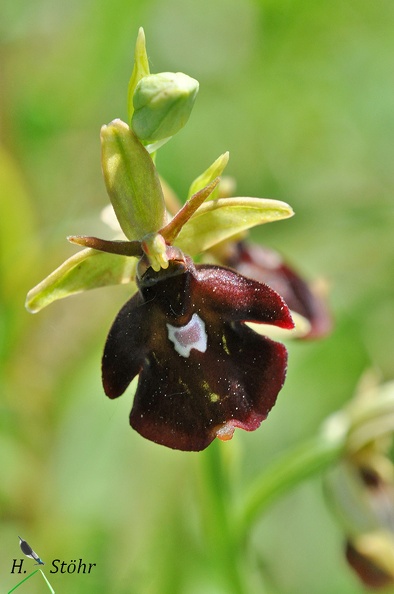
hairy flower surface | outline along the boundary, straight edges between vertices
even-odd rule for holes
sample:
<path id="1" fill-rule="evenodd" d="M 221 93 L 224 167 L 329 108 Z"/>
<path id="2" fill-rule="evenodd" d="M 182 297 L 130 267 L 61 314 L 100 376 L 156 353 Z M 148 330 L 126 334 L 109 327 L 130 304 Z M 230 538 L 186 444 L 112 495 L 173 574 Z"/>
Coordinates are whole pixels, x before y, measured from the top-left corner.
<path id="1" fill-rule="evenodd" d="M 206 448 L 216 436 L 222 439 L 230 439 L 236 427 L 251 431 L 257 429 L 269 413 L 284 382 L 287 362 L 287 353 L 284 346 L 254 332 L 242 322 L 248 321 L 271 324 L 290 329 L 293 324 L 288 308 L 280 296 L 266 285 L 242 276 L 236 272 L 217 266 L 195 265 L 190 258 L 181 254 L 170 259 L 168 268 L 155 272 L 149 266 L 139 280 L 139 292 L 132 297 L 120 311 L 108 335 L 102 362 L 103 383 L 106 394 L 111 398 L 119 397 L 138 373 L 139 379 L 130 418 L 130 425 L 148 439 L 175 449 L 197 451 Z"/>

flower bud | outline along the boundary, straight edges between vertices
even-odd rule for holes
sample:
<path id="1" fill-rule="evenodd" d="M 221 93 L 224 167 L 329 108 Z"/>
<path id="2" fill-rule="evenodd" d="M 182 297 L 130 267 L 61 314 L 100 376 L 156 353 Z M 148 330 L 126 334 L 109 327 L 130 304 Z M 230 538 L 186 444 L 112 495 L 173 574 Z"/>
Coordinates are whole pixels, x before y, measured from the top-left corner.
<path id="1" fill-rule="evenodd" d="M 171 137 L 185 125 L 190 115 L 199 87 L 198 81 L 182 73 L 174 73 L 164 72 L 143 77 L 139 82 L 135 90 L 133 99 L 134 111 L 131 124 L 134 132 L 140 140 L 148 143 Z"/>
<path id="2" fill-rule="evenodd" d="M 369 374 L 364 377 L 356 396 L 347 406 L 342 421 L 343 426 L 347 426 L 347 440 L 345 457 L 326 477 L 326 494 L 332 508 L 343 527 L 346 537 L 346 559 L 363 583 L 371 588 L 379 588 L 394 584 L 394 465 L 390 457 L 392 443 L 394 416 L 394 382 L 389 382 L 380 386 L 376 385 L 374 377 Z M 338 420 L 337 429 L 342 420 L 338 413 L 331 418 L 331 434 Z"/>

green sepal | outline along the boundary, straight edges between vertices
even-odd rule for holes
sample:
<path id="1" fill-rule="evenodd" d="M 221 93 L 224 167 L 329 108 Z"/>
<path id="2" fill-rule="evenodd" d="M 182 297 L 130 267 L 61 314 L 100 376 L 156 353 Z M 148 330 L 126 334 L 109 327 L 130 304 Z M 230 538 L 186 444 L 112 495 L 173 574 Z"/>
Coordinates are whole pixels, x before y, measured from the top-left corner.
<path id="1" fill-rule="evenodd" d="M 101 287 L 132 282 L 135 277 L 137 259 L 133 258 L 106 253 L 87 248 L 77 253 L 71 257 L 35 287 L 29 291 L 26 301 L 26 309 L 31 313 L 36 313 L 51 303 L 55 301 L 83 291 Z"/>
<path id="2" fill-rule="evenodd" d="M 266 199 L 243 197 L 236 198 L 226 198 L 215 200 L 209 200 L 203 203 L 191 218 L 185 223 L 174 242 L 175 246 L 192 256 L 204 251 L 225 240 L 257 225 L 277 221 L 291 217 L 294 213 L 289 205 L 280 201 Z"/>
<path id="3" fill-rule="evenodd" d="M 134 105 L 134 111 L 131 123 L 131 127 L 138 138 L 145 143 L 151 143 L 170 138 L 180 130 L 189 119 L 199 87 L 199 82 L 183 73 L 174 73 L 164 72 L 143 77 L 139 82 L 135 90 L 133 99 Z"/>
<path id="4" fill-rule="evenodd" d="M 213 181 L 217 177 L 221 176 L 229 160 L 229 152 L 225 152 L 225 153 L 221 155 L 199 176 L 194 180 L 190 186 L 188 193 L 187 200 L 194 194 L 198 192 Z M 215 198 L 217 191 L 215 191 L 211 194 L 210 199 Z"/>
<path id="5" fill-rule="evenodd" d="M 149 64 L 146 50 L 144 29 L 140 26 L 138 33 L 135 49 L 134 58 L 134 65 L 131 77 L 129 81 L 127 102 L 128 110 L 128 122 L 130 123 L 134 112 L 133 97 L 137 85 L 142 78 L 150 74 Z"/>
<path id="6" fill-rule="evenodd" d="M 108 193 L 116 215 L 123 232 L 129 240 L 140 240 L 147 234 L 156 231 L 162 227 L 165 221 L 166 212 L 164 200 L 158 174 L 149 154 L 129 127 L 122 121 L 118 119 L 101 128 L 102 158 L 102 166 L 104 178 Z"/>

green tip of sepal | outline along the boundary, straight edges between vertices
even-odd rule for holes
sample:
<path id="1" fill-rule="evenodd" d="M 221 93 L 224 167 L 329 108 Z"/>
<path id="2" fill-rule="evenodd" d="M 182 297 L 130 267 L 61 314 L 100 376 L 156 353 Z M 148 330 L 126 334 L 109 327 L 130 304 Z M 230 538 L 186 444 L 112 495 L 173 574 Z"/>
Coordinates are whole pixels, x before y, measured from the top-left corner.
<path id="1" fill-rule="evenodd" d="M 157 171 L 149 154 L 129 127 L 122 121 L 118 119 L 102 127 L 101 132 L 102 160 L 102 169 L 107 190 L 121 228 L 129 240 L 139 240 L 149 233 L 154 232 L 161 228 L 165 222 L 166 213 L 163 195 Z"/>
<path id="2" fill-rule="evenodd" d="M 144 29 L 140 27 L 138 32 L 135 49 L 134 58 L 134 65 L 131 77 L 129 81 L 128 90 L 128 121 L 131 122 L 134 110 L 133 99 L 134 93 L 137 85 L 142 78 L 149 75 L 150 73 L 148 58 L 146 50 Z"/>
<path id="3" fill-rule="evenodd" d="M 140 140 L 146 143 L 150 143 L 171 137 L 185 125 L 190 116 L 199 87 L 198 81 L 182 73 L 173 73 L 166 72 L 142 77 L 136 87 L 133 99 L 134 111 L 131 124 L 133 130 Z"/>

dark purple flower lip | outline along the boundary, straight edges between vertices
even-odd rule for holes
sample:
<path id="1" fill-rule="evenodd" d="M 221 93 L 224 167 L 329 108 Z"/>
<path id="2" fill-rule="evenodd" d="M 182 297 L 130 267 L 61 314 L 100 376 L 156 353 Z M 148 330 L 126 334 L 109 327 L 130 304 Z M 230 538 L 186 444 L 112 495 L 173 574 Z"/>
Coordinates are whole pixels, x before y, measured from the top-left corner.
<path id="1" fill-rule="evenodd" d="M 236 427 L 250 431 L 255 430 L 268 415 L 284 382 L 287 363 L 287 353 L 284 346 L 256 333 L 245 325 L 246 321 L 271 324 L 290 329 L 293 324 L 288 308 L 280 296 L 268 286 L 223 267 L 194 264 L 186 255 L 182 272 L 179 260 L 170 260 L 168 269 L 155 272 L 149 267 L 139 280 L 139 292 L 128 301 L 119 313 L 108 335 L 102 362 L 103 383 L 106 394 L 112 399 L 120 396 L 135 376 L 139 377 L 130 418 L 131 426 L 148 439 L 171 448 L 192 451 L 203 450 L 216 437 L 230 439 Z"/>

